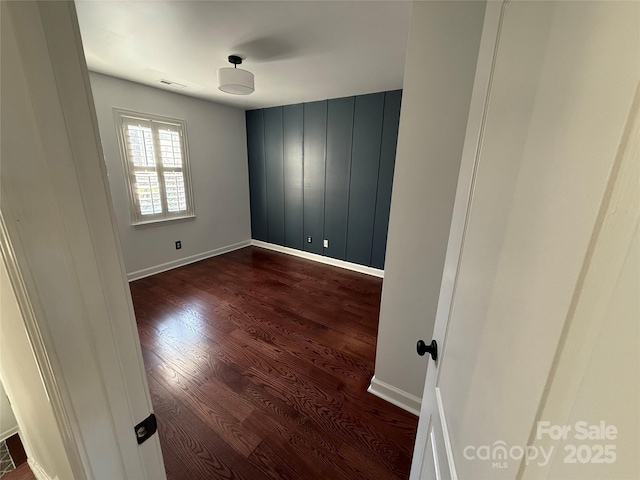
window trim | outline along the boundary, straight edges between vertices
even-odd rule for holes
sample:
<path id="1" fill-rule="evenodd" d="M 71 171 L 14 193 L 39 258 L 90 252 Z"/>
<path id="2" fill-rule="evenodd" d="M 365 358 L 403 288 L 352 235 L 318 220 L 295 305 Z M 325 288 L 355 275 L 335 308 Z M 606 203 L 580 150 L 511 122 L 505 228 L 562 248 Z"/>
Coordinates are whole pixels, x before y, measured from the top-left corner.
<path id="1" fill-rule="evenodd" d="M 187 131 L 185 120 L 113 107 L 113 112 L 121 159 L 124 170 L 124 178 L 128 194 L 131 225 L 135 227 L 146 227 L 175 221 L 195 218 L 196 214 L 193 196 L 193 188 L 189 158 Z M 163 212 L 158 214 L 144 215 L 140 213 L 139 203 L 134 191 L 135 171 L 127 154 L 126 135 L 124 122 L 126 118 L 139 119 L 146 122 L 155 122 L 178 126 L 181 132 L 180 138 L 183 155 L 182 162 L 182 169 L 185 186 L 185 194 L 187 205 L 187 211 L 171 213 L 166 207 L 166 191 L 164 185 L 163 167 L 156 162 L 156 169 L 158 176 L 158 183 L 161 185 Z M 159 152 L 156 144 L 157 140 L 154 133 L 154 151 Z"/>

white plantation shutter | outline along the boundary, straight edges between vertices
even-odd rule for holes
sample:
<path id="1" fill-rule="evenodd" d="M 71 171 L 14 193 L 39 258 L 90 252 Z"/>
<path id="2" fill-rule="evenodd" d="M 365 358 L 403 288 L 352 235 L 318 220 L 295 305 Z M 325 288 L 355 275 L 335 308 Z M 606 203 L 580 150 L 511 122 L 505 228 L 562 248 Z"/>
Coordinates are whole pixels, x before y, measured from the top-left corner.
<path id="1" fill-rule="evenodd" d="M 157 133 L 158 137 L 161 161 L 161 167 L 165 189 L 165 195 L 168 212 L 183 212 L 187 210 L 187 201 L 183 168 L 183 158 L 181 136 L 181 132 L 176 126 L 165 124 L 157 124 Z"/>
<path id="2" fill-rule="evenodd" d="M 145 223 L 194 216 L 193 209 L 186 147 L 184 122 L 155 116 L 142 115 L 116 110 L 121 128 L 121 145 L 124 153 L 123 158 L 129 177 L 133 219 L 135 223 Z"/>

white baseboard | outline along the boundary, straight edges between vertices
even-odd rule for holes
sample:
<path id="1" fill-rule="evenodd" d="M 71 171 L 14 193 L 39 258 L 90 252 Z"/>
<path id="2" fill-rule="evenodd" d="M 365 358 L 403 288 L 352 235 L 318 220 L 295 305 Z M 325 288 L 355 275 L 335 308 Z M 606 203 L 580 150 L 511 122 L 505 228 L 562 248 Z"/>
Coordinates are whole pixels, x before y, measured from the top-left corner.
<path id="1" fill-rule="evenodd" d="M 187 257 L 144 269 L 132 272 L 127 274 L 127 278 L 129 282 L 143 278 L 179 267 L 202 260 L 227 253 L 235 250 L 249 246 L 252 244 L 251 240 L 244 241 L 209 251 Z"/>
<path id="2" fill-rule="evenodd" d="M 36 461 L 31 458 L 27 458 L 27 462 L 32 472 L 37 480 L 56 480 L 57 476 L 52 479 L 45 471 Z"/>
<path id="3" fill-rule="evenodd" d="M 1 442 L 19 432 L 19 429 L 17 425 L 0 434 L 0 442 Z"/>
<path id="4" fill-rule="evenodd" d="M 367 391 L 372 394 L 389 402 L 417 416 L 419 416 L 421 404 L 421 399 L 398 388 L 377 379 L 374 375 Z"/>
<path id="5" fill-rule="evenodd" d="M 374 268 L 340 260 L 312 253 L 278 245 L 265 242 L 253 239 L 250 243 L 254 246 L 260 247 L 310 260 L 358 272 L 381 278 L 384 278 L 384 270 Z"/>

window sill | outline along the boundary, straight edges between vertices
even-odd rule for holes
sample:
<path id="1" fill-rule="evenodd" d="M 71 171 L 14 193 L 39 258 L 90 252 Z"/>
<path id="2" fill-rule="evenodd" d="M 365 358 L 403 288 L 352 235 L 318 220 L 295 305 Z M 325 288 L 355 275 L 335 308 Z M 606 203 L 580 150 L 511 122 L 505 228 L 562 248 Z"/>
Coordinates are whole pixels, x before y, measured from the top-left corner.
<path id="1" fill-rule="evenodd" d="M 187 221 L 195 219 L 195 215 L 187 215 L 189 216 L 175 217 L 164 219 L 160 219 L 133 223 L 132 226 L 137 229 L 145 228 L 149 228 L 159 226 L 170 223 L 175 223 Z"/>

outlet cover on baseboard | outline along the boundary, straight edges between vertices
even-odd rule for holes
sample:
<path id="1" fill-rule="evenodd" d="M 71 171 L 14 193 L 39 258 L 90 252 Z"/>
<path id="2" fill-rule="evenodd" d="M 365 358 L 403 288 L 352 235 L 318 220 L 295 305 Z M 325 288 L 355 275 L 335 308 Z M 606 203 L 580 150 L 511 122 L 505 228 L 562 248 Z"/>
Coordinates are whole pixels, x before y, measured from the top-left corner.
<path id="1" fill-rule="evenodd" d="M 328 248 L 329 246 L 329 242 L 326 238 L 323 243 L 324 248 Z"/>

